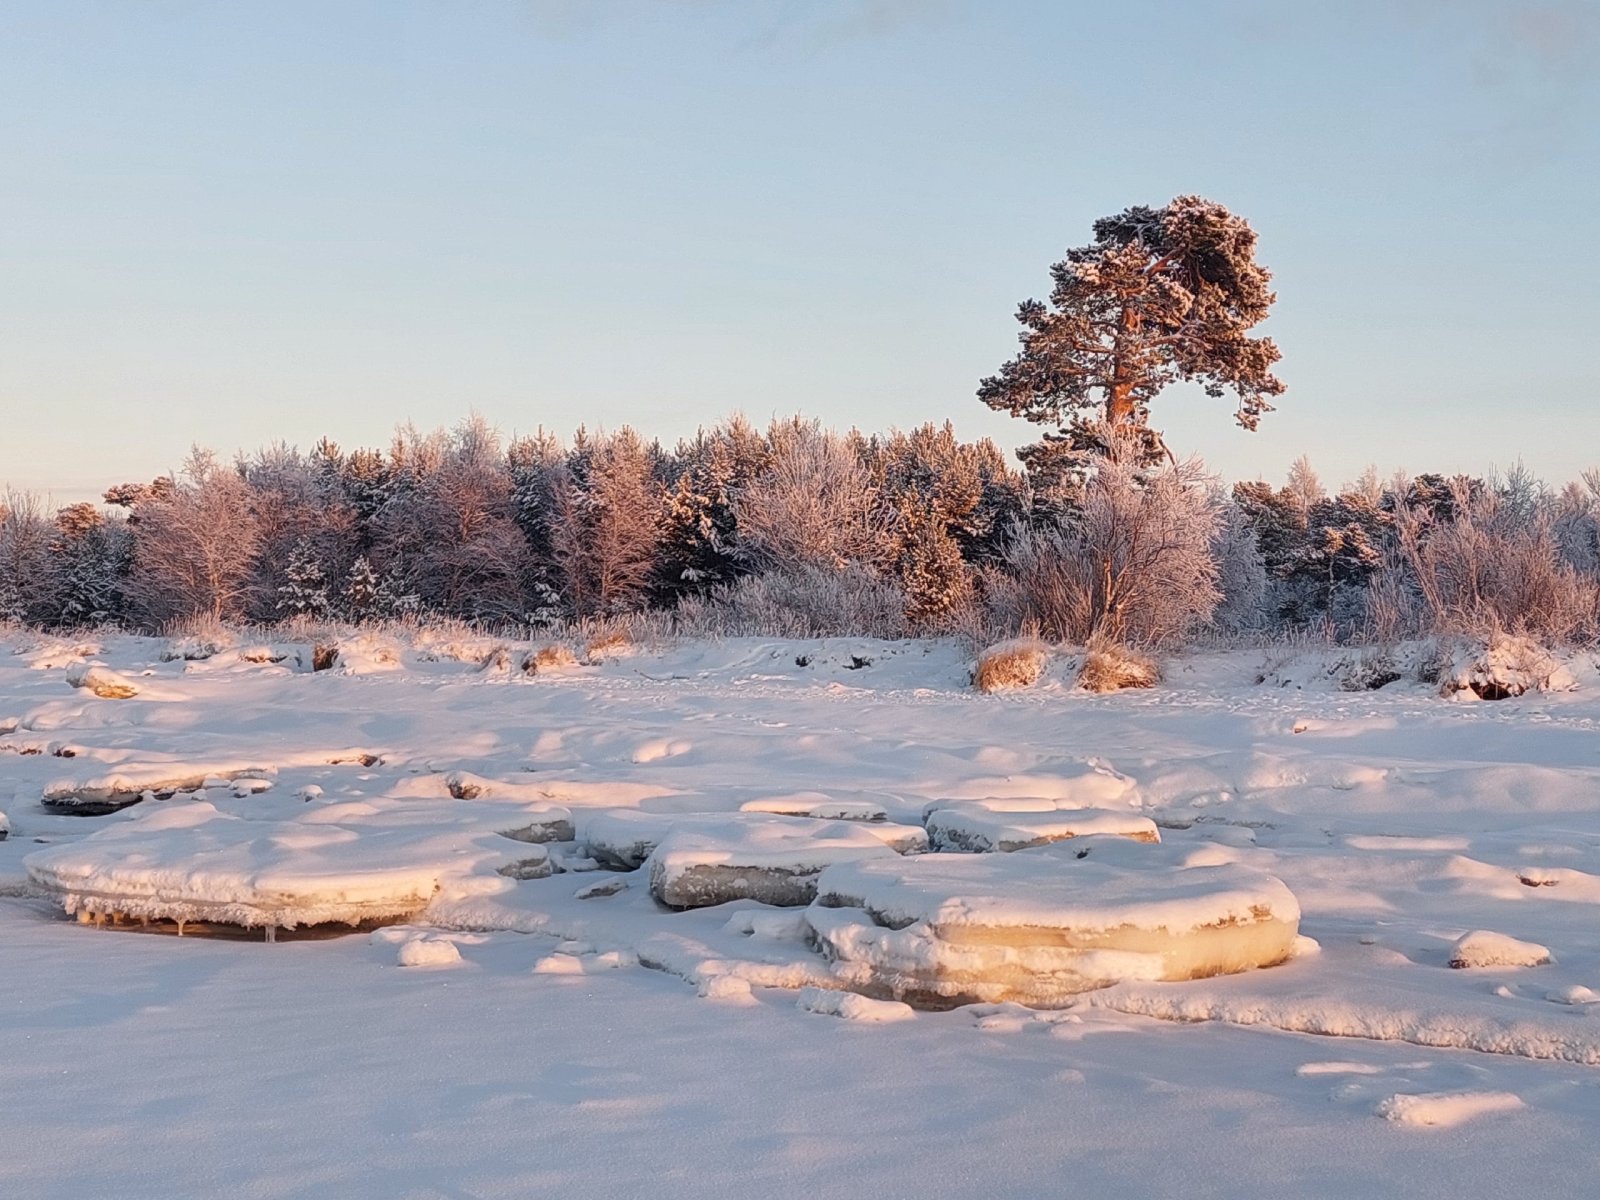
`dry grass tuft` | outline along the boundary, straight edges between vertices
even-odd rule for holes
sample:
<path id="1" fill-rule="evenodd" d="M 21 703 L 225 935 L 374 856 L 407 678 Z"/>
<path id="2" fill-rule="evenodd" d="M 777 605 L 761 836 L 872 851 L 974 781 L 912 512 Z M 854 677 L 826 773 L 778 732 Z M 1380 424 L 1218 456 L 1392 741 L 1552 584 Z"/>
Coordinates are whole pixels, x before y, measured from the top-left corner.
<path id="1" fill-rule="evenodd" d="M 523 663 L 523 671 L 531 676 L 541 672 L 576 667 L 579 659 L 565 643 L 549 643 L 530 653 Z"/>
<path id="2" fill-rule="evenodd" d="M 1087 691 L 1102 693 L 1135 688 L 1151 688 L 1160 680 L 1160 671 L 1154 660 L 1125 646 L 1103 641 L 1088 648 L 1078 679 L 1078 684 Z"/>
<path id="3" fill-rule="evenodd" d="M 622 629 L 613 629 L 593 635 L 586 644 L 585 657 L 588 661 L 597 662 L 610 658 L 621 657 L 632 651 L 635 643 L 629 633 Z"/>
<path id="4" fill-rule="evenodd" d="M 979 656 L 974 673 L 974 682 L 980 692 L 987 693 L 1029 687 L 1041 679 L 1048 657 L 1048 649 L 1042 642 L 1031 639 L 1018 639 L 999 643 L 984 650 Z"/>

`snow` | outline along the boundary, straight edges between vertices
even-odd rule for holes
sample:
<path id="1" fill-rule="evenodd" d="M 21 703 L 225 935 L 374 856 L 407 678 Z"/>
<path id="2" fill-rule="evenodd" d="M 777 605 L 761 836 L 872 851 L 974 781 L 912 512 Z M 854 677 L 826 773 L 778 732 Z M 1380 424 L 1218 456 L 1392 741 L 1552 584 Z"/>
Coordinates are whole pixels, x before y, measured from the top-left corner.
<path id="1" fill-rule="evenodd" d="M 1485 1115 L 1515 1111 L 1525 1106 L 1518 1096 L 1509 1093 L 1488 1091 L 1426 1094 L 1395 1094 L 1377 1105 L 1377 1114 L 1398 1125 L 1410 1127 L 1430 1127 L 1449 1128 Z"/>
<path id="2" fill-rule="evenodd" d="M 1561 659 L 1577 687 L 1461 704 L 1405 677 L 1375 692 L 1344 692 L 1325 665 L 1344 650 L 1270 651 L 1285 687 L 1266 682 L 1269 652 L 1243 650 L 1171 657 L 1155 690 L 1094 696 L 1047 677 L 1032 689 L 985 697 L 970 687 L 970 650 L 955 643 L 732 639 L 641 647 L 628 659 L 533 677 L 479 670 L 492 647 L 400 634 L 381 673 L 302 672 L 221 648 L 206 659 L 164 659 L 156 639 L 22 637 L 0 652 L 0 802 L 12 832 L 0 850 L 0 1142 L 0 1194 L 33 1196 L 530 1195 L 1049 1196 L 1068 1178 L 1095 1195 L 1586 1195 L 1600 1103 L 1600 925 L 1600 762 L 1600 670 L 1587 655 Z M 1030 998 L 1062 1007 L 977 1006 L 886 1022 L 821 1018 L 798 1001 L 867 1013 L 891 994 L 827 953 L 819 932 L 970 968 L 962 942 L 918 947 L 919 930 L 997 931 L 977 956 L 1018 957 L 1019 919 L 1139 914 L 1191 929 L 1204 906 L 1265 889 L 1277 879 L 1299 905 L 1299 932 L 1279 966 L 1196 979 L 1157 979 L 1149 948 L 1089 970 L 1111 986 Z M 655 900 L 644 864 L 670 837 L 727 838 L 747 820 L 845 828 L 880 840 L 864 860 L 828 864 L 819 879 L 869 880 L 874 907 L 773 908 L 745 898 L 676 912 Z M 1014 825 L 1086 808 L 1155 824 L 1161 844 L 1095 834 L 1012 852 L 898 854 L 880 839 L 942 811 Z M 64 919 L 74 911 L 234 919 L 258 932 L 251 939 L 120 935 Z M 1544 966 L 1448 967 L 1470 931 L 1502 931 L 1550 953 Z M 394 905 L 384 937 L 324 937 L 312 918 L 353 915 L 364 900 Z M 107 702 L 65 681 L 83 665 L 102 666 L 141 687 L 135 699 Z M 99 789 L 131 806 L 94 816 L 40 801 Z M 449 946 L 450 967 L 397 967 L 409 943 Z M 1414 1136 L 1373 1114 L 1383 1107 L 1433 1126 Z"/>
<path id="3" fill-rule="evenodd" d="M 837 1017 L 851 1021 L 871 1023 L 884 1023 L 911 1020 L 916 1016 L 915 1010 L 902 1002 L 874 999 L 853 993 L 814 988 L 804 988 L 797 994 L 796 1007 L 806 1012 Z"/>
<path id="4" fill-rule="evenodd" d="M 1464 935 L 1454 943 L 1448 965 L 1454 968 L 1531 967 L 1550 963 L 1553 958 L 1548 948 L 1536 943 L 1521 941 L 1503 934 L 1482 930 L 1478 930 Z"/>
<path id="5" fill-rule="evenodd" d="M 402 943 L 397 956 L 398 964 L 403 967 L 446 967 L 458 964 L 462 961 L 460 953 L 454 942 L 445 938 L 426 936 L 419 936 Z"/>

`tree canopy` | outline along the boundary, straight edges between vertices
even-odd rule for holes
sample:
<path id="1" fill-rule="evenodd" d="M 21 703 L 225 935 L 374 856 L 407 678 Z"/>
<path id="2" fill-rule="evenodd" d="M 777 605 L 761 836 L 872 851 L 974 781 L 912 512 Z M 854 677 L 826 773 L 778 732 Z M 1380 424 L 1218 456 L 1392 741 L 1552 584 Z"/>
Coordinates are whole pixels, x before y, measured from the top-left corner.
<path id="1" fill-rule="evenodd" d="M 1057 428 L 1021 454 L 1033 469 L 1104 446 L 1107 435 L 1137 438 L 1152 461 L 1166 451 L 1158 433 L 1149 427 L 1149 402 L 1170 383 L 1197 382 L 1213 397 L 1235 393 L 1237 423 L 1252 431 L 1286 386 L 1270 372 L 1280 355 L 1270 338 L 1248 336 L 1274 303 L 1269 271 L 1255 261 L 1256 233 L 1245 220 L 1214 201 L 1191 195 L 1177 197 L 1159 210 L 1140 205 L 1094 222 L 1092 244 L 1072 249 L 1050 269 L 1054 284 L 1048 303 L 1030 299 L 1018 306 L 1022 351 L 979 385 L 979 396 L 989 407 Z"/>

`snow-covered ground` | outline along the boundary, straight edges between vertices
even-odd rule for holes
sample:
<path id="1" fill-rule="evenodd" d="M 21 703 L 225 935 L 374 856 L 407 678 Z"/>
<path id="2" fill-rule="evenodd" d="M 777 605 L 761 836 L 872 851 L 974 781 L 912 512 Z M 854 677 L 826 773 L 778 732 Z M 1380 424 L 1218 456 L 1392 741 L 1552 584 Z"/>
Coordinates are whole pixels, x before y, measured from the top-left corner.
<path id="1" fill-rule="evenodd" d="M 1577 688 L 1496 701 L 1449 700 L 1405 677 L 1375 692 L 1340 691 L 1339 652 L 1240 651 L 1171 660 L 1159 689 L 1099 697 L 1072 690 L 1066 661 L 1027 691 L 979 696 L 960 648 L 946 643 L 678 643 L 530 676 L 488 642 L 351 643 L 332 671 L 311 672 L 309 647 L 239 645 L 204 659 L 162 658 L 168 642 L 124 637 L 78 642 L 12 634 L 0 649 L 0 979 L 0 1195 L 33 1197 L 1030 1196 L 1585 1196 L 1600 1159 L 1600 668 L 1584 657 L 1563 664 Z M 816 950 L 806 902 L 914 870 L 927 826 L 1012 845 L 1035 889 L 1078 871 L 1134 912 L 1138 870 L 1152 870 L 1151 911 L 1172 909 L 1176 877 L 1202 881 L 1206 904 L 1292 892 L 1302 941 L 1282 966 L 1174 983 L 1139 968 L 1043 1011 L 999 1003 L 928 1012 L 839 990 L 853 978 Z M 152 936 L 92 927 L 116 915 L 247 924 L 250 937 Z M 330 915 L 405 922 L 333 939 L 264 932 Z M 1052 914 L 1110 905 L 1107 895 L 1047 899 Z M 967 915 L 999 912 L 989 894 L 959 899 Z M 979 873 L 991 888 L 1009 876 L 998 854 Z"/>

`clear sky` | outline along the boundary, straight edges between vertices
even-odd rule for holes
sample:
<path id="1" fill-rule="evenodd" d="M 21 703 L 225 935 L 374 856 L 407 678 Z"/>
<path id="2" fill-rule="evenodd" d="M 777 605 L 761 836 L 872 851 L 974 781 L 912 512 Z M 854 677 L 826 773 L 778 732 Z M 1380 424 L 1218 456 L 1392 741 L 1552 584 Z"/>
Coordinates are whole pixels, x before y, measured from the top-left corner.
<path id="1" fill-rule="evenodd" d="M 1364 466 L 1477 471 L 1518 458 L 1554 480 L 1600 462 L 1600 0 L 1136 0 L 1022 3 L 919 0 L 308 0 L 0 0 L 0 480 L 69 498 L 174 467 L 192 441 L 229 451 L 277 440 L 380 445 L 399 421 L 447 425 L 474 409 L 507 431 L 630 423 L 669 441 L 738 408 L 759 420 L 796 411 L 869 430 L 953 418 L 960 433 L 1021 445 L 1034 431 L 977 403 L 974 387 L 1014 350 L 1016 301 L 1048 290 L 1047 268 L 1104 213 L 1198 191 L 1250 218 L 1281 297 L 1270 324 L 1290 391 L 1253 436 L 1231 426 L 1229 403 L 1173 392 L 1156 401 L 1154 422 L 1225 475 L 1279 477 L 1302 452 L 1335 484 Z"/>

